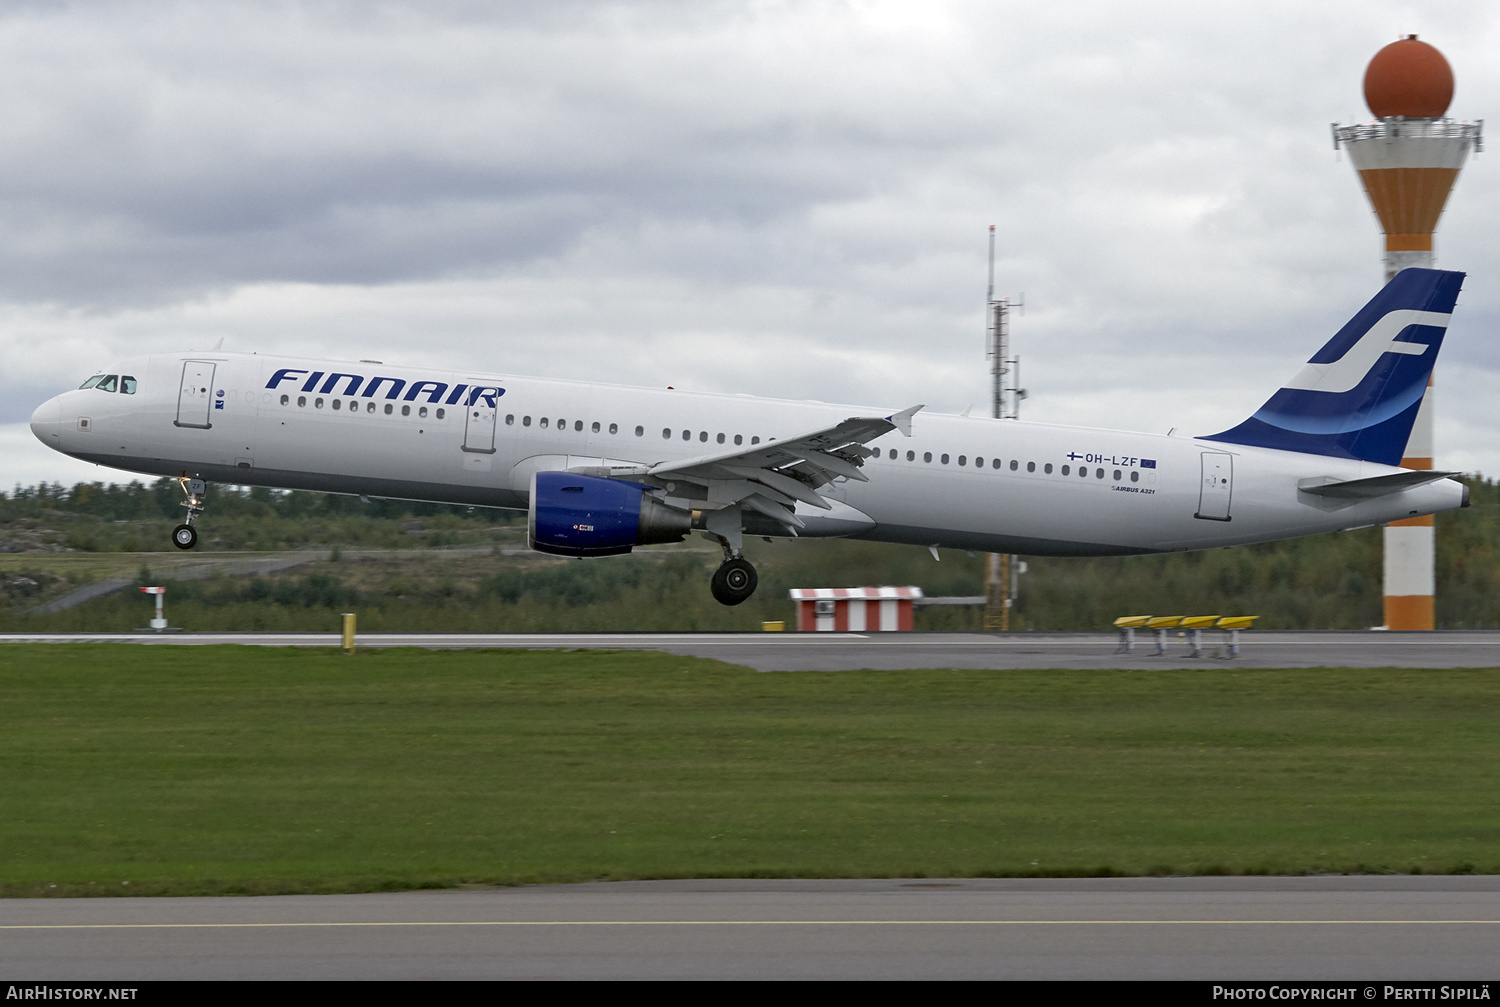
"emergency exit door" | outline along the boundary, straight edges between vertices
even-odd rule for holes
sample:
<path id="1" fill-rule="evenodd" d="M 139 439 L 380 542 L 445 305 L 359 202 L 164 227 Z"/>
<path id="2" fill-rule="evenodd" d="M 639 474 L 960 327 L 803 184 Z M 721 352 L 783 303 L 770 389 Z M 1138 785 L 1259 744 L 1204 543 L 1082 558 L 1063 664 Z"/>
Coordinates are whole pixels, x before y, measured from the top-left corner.
<path id="1" fill-rule="evenodd" d="M 465 434 L 462 450 L 470 453 L 491 454 L 495 452 L 495 436 L 498 410 L 497 406 L 490 403 L 486 396 L 481 395 L 466 409 Z"/>

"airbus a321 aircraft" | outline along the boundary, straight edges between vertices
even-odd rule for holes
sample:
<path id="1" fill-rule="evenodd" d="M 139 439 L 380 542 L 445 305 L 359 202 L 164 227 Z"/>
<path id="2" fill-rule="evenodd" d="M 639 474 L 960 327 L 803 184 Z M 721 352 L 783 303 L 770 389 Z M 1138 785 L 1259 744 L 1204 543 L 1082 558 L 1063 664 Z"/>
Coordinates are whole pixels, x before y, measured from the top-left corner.
<path id="1" fill-rule="evenodd" d="M 898 410 L 390 366 L 233 353 L 156 354 L 122 360 L 37 408 L 30 425 L 43 444 L 76 458 L 129 471 L 177 478 L 186 493 L 186 520 L 171 533 L 178 548 L 193 548 L 208 481 L 530 511 L 527 541 L 534 550 L 571 557 L 621 555 L 642 544 L 680 541 L 696 528 L 723 547 L 724 561 L 712 578 L 712 595 L 727 606 L 741 603 L 756 590 L 756 571 L 741 555 L 744 535 L 856 538 L 896 543 L 1042 555 L 1096 556 L 1200 550 L 1360 527 L 1467 506 L 1468 489 L 1444 473 L 1398 467 L 1465 274 L 1412 268 L 1398 274 L 1251 417 L 1224 432 L 1194 437 L 1131 433 Z"/>

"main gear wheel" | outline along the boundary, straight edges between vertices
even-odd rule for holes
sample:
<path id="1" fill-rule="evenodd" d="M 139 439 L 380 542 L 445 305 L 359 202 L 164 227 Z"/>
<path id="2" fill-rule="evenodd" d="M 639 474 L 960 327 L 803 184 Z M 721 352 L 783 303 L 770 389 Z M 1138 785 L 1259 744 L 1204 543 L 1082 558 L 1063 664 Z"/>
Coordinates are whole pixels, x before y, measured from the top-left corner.
<path id="1" fill-rule="evenodd" d="M 728 606 L 738 605 L 752 596 L 758 584 L 758 576 L 754 566 L 742 557 L 735 557 L 723 563 L 714 573 L 711 583 L 711 590 L 715 599 L 722 604 Z"/>

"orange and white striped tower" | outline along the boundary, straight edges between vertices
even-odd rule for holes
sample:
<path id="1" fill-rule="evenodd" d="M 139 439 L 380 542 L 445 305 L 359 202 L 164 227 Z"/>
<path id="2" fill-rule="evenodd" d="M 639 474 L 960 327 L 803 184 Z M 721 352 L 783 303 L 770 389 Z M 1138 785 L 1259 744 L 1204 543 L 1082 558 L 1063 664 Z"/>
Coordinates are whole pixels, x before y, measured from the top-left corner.
<path id="1" fill-rule="evenodd" d="M 1482 122 L 1459 122 L 1445 116 L 1455 87 L 1451 67 L 1437 49 L 1411 34 L 1382 48 L 1369 63 L 1364 80 L 1364 96 L 1376 122 L 1346 126 L 1334 125 L 1334 144 L 1346 148 L 1384 231 L 1384 277 L 1388 281 L 1406 267 L 1433 267 L 1433 236 L 1448 197 L 1466 157 L 1482 148 Z M 1435 560 L 1433 517 L 1427 516 L 1393 522 L 1384 529 L 1384 625 L 1391 630 L 1430 630 L 1434 628 Z M 1430 380 L 1401 463 L 1411 469 L 1433 469 L 1433 433 L 1434 389 Z"/>

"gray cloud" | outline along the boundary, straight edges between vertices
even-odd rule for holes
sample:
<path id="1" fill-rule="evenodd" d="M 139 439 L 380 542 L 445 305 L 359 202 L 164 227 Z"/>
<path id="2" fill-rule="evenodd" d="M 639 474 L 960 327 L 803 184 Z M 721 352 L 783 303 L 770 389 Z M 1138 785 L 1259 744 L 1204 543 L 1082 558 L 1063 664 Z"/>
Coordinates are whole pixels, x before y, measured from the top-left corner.
<path id="1" fill-rule="evenodd" d="M 1000 226 L 999 286 L 1029 300 L 1016 331 L 1037 420 L 1202 432 L 1238 421 L 1378 286 L 1378 233 L 1351 170 L 1330 149 L 1327 122 L 1365 116 L 1358 89 L 1366 60 L 1399 32 L 1417 30 L 1445 50 L 1459 78 L 1453 114 L 1482 117 L 1500 104 L 1495 18 L 1477 2 L 1419 11 L 1401 3 L 1233 8 L 1185 4 L 531 4 L 30 5 L 0 13 L 0 341 L 1 423 L 23 421 L 36 396 L 72 384 L 110 355 L 226 342 L 230 348 L 462 362 L 518 372 L 954 409 L 986 399 L 982 318 L 985 225 Z M 1439 414 L 1439 442 L 1468 467 L 1500 468 L 1500 438 L 1470 383 L 1500 370 L 1491 331 L 1500 312 L 1500 263 L 1486 241 L 1497 198 L 1484 157 L 1467 167 L 1438 240 L 1442 263 L 1472 273 L 1441 367 L 1461 371 Z"/>

